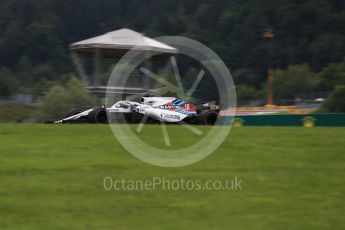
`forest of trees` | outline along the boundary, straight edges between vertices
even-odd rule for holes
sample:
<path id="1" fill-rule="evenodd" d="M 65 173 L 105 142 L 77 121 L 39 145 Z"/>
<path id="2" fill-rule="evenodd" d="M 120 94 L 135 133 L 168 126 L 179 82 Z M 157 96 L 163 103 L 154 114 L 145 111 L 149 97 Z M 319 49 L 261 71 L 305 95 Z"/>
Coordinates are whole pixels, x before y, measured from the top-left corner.
<path id="1" fill-rule="evenodd" d="M 344 84 L 345 57 L 345 0 L 339 0 L 187 0 L 100 0 L 94 1 L 72 0 L 1 0 L 0 9 L 0 96 L 9 96 L 14 93 L 25 92 L 41 95 L 41 87 L 49 87 L 55 81 L 75 70 L 69 55 L 68 45 L 73 42 L 114 30 L 126 27 L 142 32 L 151 37 L 163 35 L 179 35 L 198 40 L 213 49 L 225 62 L 231 71 L 238 86 L 240 99 L 251 99 L 264 95 L 267 68 L 270 61 L 267 49 L 267 43 L 261 36 L 264 28 L 272 27 L 274 31 L 274 49 L 272 61 L 277 81 L 277 98 L 290 99 L 301 92 L 324 91 L 332 91 L 338 85 Z M 287 84 L 286 79 L 292 80 Z"/>

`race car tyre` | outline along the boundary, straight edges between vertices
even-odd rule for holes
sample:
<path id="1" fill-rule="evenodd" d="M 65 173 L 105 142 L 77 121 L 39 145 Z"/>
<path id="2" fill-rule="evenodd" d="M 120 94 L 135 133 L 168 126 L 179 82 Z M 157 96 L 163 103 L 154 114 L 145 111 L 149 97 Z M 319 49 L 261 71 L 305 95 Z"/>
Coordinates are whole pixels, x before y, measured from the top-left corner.
<path id="1" fill-rule="evenodd" d="M 218 117 L 218 113 L 214 111 L 210 110 L 203 110 L 198 116 L 198 120 L 200 124 L 207 125 L 214 125 Z"/>
<path id="2" fill-rule="evenodd" d="M 108 121 L 106 110 L 103 108 L 94 108 L 88 115 L 88 122 L 93 123 L 107 123 Z"/>
<path id="3" fill-rule="evenodd" d="M 82 112 L 84 110 L 78 109 L 74 109 L 70 110 L 67 114 L 65 114 L 64 118 L 69 118 L 67 117 L 73 116 L 77 114 Z"/>

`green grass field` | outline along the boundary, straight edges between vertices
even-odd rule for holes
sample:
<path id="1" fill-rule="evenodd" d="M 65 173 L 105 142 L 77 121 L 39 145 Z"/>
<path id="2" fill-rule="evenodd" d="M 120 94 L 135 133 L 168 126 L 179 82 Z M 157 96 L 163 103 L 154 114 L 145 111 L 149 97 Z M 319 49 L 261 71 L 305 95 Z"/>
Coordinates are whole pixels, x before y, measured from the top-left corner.
<path id="1" fill-rule="evenodd" d="M 247 127 L 233 128 L 227 139 L 215 153 L 201 161 L 192 165 L 178 168 L 161 168 L 144 163 L 125 151 L 114 138 L 107 125 L 0 125 L 0 229 L 202 229 L 345 229 L 345 128 L 261 127 Z M 170 179 L 186 178 L 204 181 L 210 179 L 226 180 L 237 177 L 242 180 L 242 190 L 230 191 L 161 191 L 108 191 L 103 188 L 103 179 L 108 176 L 117 179 L 150 179 L 154 177 L 164 177 Z M 163 140 L 152 135 L 158 132 L 159 126 L 145 126 L 144 134 L 160 143 Z M 179 141 L 185 140 L 185 135 L 180 134 L 181 126 L 169 126 L 168 131 Z"/>

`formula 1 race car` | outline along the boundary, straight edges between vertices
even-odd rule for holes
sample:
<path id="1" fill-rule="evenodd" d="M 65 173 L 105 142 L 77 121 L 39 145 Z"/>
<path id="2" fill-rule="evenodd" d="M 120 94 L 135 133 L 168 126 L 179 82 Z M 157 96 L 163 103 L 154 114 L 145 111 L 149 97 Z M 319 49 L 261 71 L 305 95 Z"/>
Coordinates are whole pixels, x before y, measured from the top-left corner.
<path id="1" fill-rule="evenodd" d="M 219 111 L 219 107 L 208 103 L 197 105 L 191 104 L 174 97 L 141 97 L 140 103 L 132 101 L 119 101 L 109 108 L 103 108 L 103 107 L 84 110 L 76 109 L 72 110 L 62 119 L 55 122 L 56 123 L 88 122 L 89 123 L 108 123 L 122 116 L 127 123 L 140 123 L 145 118 L 148 123 L 160 122 L 161 121 L 169 123 L 184 122 L 196 124 L 213 125 L 217 120 Z"/>

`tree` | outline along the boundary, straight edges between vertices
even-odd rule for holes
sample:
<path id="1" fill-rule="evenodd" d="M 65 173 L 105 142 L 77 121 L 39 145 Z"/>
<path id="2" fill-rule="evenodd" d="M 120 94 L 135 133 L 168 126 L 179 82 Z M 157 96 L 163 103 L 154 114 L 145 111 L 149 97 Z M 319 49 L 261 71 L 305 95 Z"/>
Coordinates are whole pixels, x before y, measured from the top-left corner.
<path id="1" fill-rule="evenodd" d="M 255 86 L 257 82 L 257 79 L 254 73 L 250 70 L 245 68 L 242 68 L 237 70 L 232 74 L 234 81 L 235 84 L 244 84 L 252 86 Z"/>
<path id="2" fill-rule="evenodd" d="M 322 109 L 328 112 L 345 112 L 345 85 L 342 85 L 335 88 L 335 89 L 326 100 L 323 104 L 322 107 Z"/>
<path id="3" fill-rule="evenodd" d="M 326 67 L 318 74 L 320 79 L 319 88 L 321 90 L 328 91 L 332 90 L 338 85 L 345 85 L 345 58 L 344 58 L 343 62 L 336 64 L 331 64 Z"/>
<path id="4" fill-rule="evenodd" d="M 33 83 L 32 74 L 32 64 L 29 58 L 25 56 L 22 56 L 19 60 L 16 69 L 16 73 L 22 85 L 27 86 Z"/>
<path id="5" fill-rule="evenodd" d="M 190 0 L 138 1 L 106 0 L 90 1 L 72 0 L 60 2 L 56 0 L 46 1 L 36 0 L 24 1 L 6 0 L 0 7 L 0 60 L 1 66 L 8 68 L 20 82 L 21 86 L 33 86 L 43 78 L 47 78 L 52 81 L 58 80 L 61 75 L 73 71 L 73 65 L 69 55 L 68 45 L 74 42 L 124 27 L 130 28 L 142 32 L 151 37 L 170 35 L 186 36 L 201 42 L 210 47 L 222 58 L 227 66 L 241 76 L 235 79 L 244 84 L 253 85 L 251 76 L 255 76 L 255 88 L 266 82 L 267 67 L 270 62 L 266 42 L 261 38 L 262 29 L 272 27 L 275 33 L 272 65 L 278 69 L 285 69 L 290 65 L 299 65 L 306 62 L 313 71 L 317 72 L 328 65 L 339 62 L 344 55 L 345 49 L 345 2 L 341 0 L 307 0 L 303 1 L 271 0 L 249 0 L 245 1 L 237 0 L 226 1 L 216 0 Z M 329 81 L 324 87 L 321 83 L 322 90 L 333 90 L 335 83 Z M 187 68 L 190 63 L 180 63 Z M 283 97 L 290 96 L 297 92 L 293 92 Z"/>
<path id="6" fill-rule="evenodd" d="M 76 108 L 83 108 L 88 107 L 92 105 L 90 97 L 86 91 L 84 87 L 78 79 L 72 76 L 65 86 L 60 85 L 56 85 L 51 88 L 48 93 L 44 98 L 41 103 L 38 111 L 36 117 L 38 121 L 52 120 L 56 120 L 61 118 L 70 110 Z"/>
<path id="7" fill-rule="evenodd" d="M 45 79 L 54 80 L 58 78 L 57 76 L 59 76 L 49 64 L 43 64 L 41 65 L 36 65 L 32 70 L 32 74 L 35 81 L 39 81 L 43 79 Z"/>
<path id="8" fill-rule="evenodd" d="M 304 93 L 312 92 L 316 87 L 318 83 L 318 79 L 316 75 L 311 70 L 307 64 L 303 64 L 301 65 L 291 65 L 286 69 L 278 69 L 274 71 L 274 97 L 277 99 L 294 99 L 297 94 Z"/>
<path id="9" fill-rule="evenodd" d="M 66 90 L 69 94 L 69 97 L 67 101 L 70 105 L 68 106 L 71 108 L 81 108 L 91 106 L 92 104 L 90 96 L 86 90 L 84 86 L 76 77 L 72 75 L 70 79 L 67 83 L 66 86 Z"/>
<path id="10" fill-rule="evenodd" d="M 7 97 L 11 96 L 12 95 L 17 92 L 18 84 L 18 82 L 14 75 L 9 70 L 5 68 L 1 68 L 0 71 L 0 96 Z"/>
<path id="11" fill-rule="evenodd" d="M 250 100 L 254 100 L 257 99 L 258 95 L 258 92 L 253 87 L 245 85 L 237 85 L 236 88 L 236 94 L 238 101 L 242 102 Z"/>
<path id="12" fill-rule="evenodd" d="M 65 89 L 65 88 L 60 85 L 57 85 L 52 87 L 46 96 L 41 104 L 36 117 L 38 121 L 53 120 L 61 118 L 66 112 L 69 108 L 70 109 L 68 104 L 66 102 L 68 101 L 69 97 L 68 93 Z"/>

